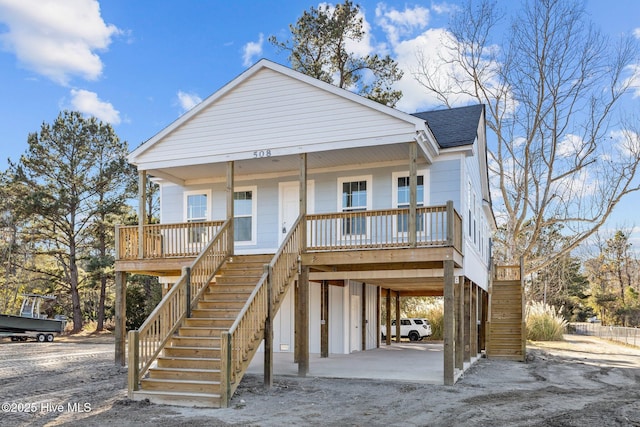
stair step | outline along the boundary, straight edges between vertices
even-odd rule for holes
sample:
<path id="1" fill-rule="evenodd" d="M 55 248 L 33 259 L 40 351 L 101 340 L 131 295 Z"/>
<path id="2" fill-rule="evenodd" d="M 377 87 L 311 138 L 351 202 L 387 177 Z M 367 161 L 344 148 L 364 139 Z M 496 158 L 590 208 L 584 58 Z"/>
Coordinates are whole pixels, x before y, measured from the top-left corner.
<path id="1" fill-rule="evenodd" d="M 195 347 L 177 346 L 168 346 L 164 348 L 164 357 L 179 357 L 202 358 L 219 358 L 221 353 L 220 348 Z"/>
<path id="2" fill-rule="evenodd" d="M 192 326 L 182 326 L 178 332 L 178 337 L 209 337 L 220 338 L 222 332 L 228 330 L 228 328 L 222 327 L 214 327 Z"/>
<path id="3" fill-rule="evenodd" d="M 220 382 L 216 381 L 165 379 L 143 378 L 140 383 L 142 390 L 149 390 L 169 392 L 172 391 L 184 392 L 207 393 L 220 393 Z"/>
<path id="4" fill-rule="evenodd" d="M 220 408 L 221 406 L 220 393 L 198 393 L 153 391 L 148 391 L 137 391 L 133 392 L 133 400 L 140 401 L 147 399 L 151 402 L 156 404 L 175 405 L 200 407 L 213 408 Z"/>
<path id="5" fill-rule="evenodd" d="M 188 357 L 174 357 L 160 356 L 157 360 L 157 367 L 162 368 L 173 368 L 196 369 L 220 369 L 220 358 Z"/>
<path id="6" fill-rule="evenodd" d="M 234 322 L 236 318 L 195 318 L 193 317 L 185 319 L 184 324 L 185 326 L 190 327 L 196 326 L 199 327 L 208 327 L 229 328 Z"/>
<path id="7" fill-rule="evenodd" d="M 231 318 L 235 319 L 239 313 L 238 309 L 211 308 L 210 308 L 197 308 L 192 310 L 191 314 L 193 318 Z"/>
<path id="8" fill-rule="evenodd" d="M 220 296 L 221 297 L 210 300 L 204 300 L 202 299 L 198 302 L 197 309 L 224 309 L 235 310 L 238 312 L 242 309 L 246 301 L 242 300 L 228 300 L 224 299 Z"/>
<path id="9" fill-rule="evenodd" d="M 220 381 L 220 370 L 216 369 L 205 369 L 185 368 L 155 367 L 150 369 L 149 370 L 149 378 L 160 379 L 170 379 L 191 380 Z"/>
<path id="10" fill-rule="evenodd" d="M 171 346 L 176 347 L 210 347 L 219 348 L 221 343 L 220 337 L 215 337 L 187 336 L 175 336 L 171 338 Z"/>

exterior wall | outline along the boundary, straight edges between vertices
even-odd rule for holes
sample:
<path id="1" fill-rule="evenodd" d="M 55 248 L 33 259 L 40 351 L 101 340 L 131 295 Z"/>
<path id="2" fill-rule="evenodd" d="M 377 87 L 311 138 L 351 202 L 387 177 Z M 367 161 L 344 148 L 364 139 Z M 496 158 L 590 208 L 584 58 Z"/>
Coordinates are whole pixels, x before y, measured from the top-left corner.
<path id="1" fill-rule="evenodd" d="M 485 211 L 482 207 L 483 200 L 481 187 L 479 163 L 477 155 L 477 146 L 474 146 L 474 155 L 465 157 L 463 165 L 462 181 L 463 207 L 462 213 L 464 220 L 464 267 L 465 275 L 483 289 L 488 291 L 489 259 L 489 242 L 490 238 L 489 223 Z"/>
<path id="2" fill-rule="evenodd" d="M 262 141 L 264 148 L 270 149 L 273 156 L 277 156 L 305 151 L 309 152 L 325 150 L 327 145 L 343 144 L 349 140 L 349 147 L 366 146 L 412 140 L 416 130 L 414 122 L 395 117 L 297 79 L 291 78 L 266 67 L 235 86 L 232 91 L 215 94 L 213 98 L 204 101 L 202 109 L 164 137 L 145 151 L 141 165 L 145 169 L 145 165 L 183 165 L 215 162 L 222 158 L 233 160 L 252 158 L 257 141 Z"/>
<path id="3" fill-rule="evenodd" d="M 313 172 L 307 177 L 314 182 L 309 195 L 310 199 L 308 203 L 309 213 L 331 213 L 340 211 L 339 179 L 370 177 L 372 187 L 367 189 L 371 209 L 382 209 L 395 208 L 394 199 L 394 173 L 408 173 L 408 165 L 377 167 L 373 165 L 368 169 L 324 172 Z M 279 216 L 279 179 L 268 179 L 257 181 L 243 181 L 241 177 L 236 179 L 235 186 L 238 190 L 248 186 L 256 186 L 257 218 L 257 241 L 253 244 L 240 243 L 236 245 L 236 253 L 269 253 L 277 250 L 281 227 Z M 198 190 L 210 193 L 208 220 L 224 220 L 226 213 L 225 183 L 203 184 L 183 187 L 170 183 L 163 183 L 161 187 L 161 222 L 166 223 L 185 222 L 185 193 Z M 431 165 L 419 165 L 418 172 L 425 175 L 425 205 L 442 205 L 453 199 L 455 208 L 461 213 L 460 204 L 460 162 L 454 159 L 436 162 Z M 287 182 L 293 181 L 290 176 L 281 180 Z"/>
<path id="4" fill-rule="evenodd" d="M 345 286 L 329 286 L 329 354 L 347 354 L 351 352 L 352 335 L 351 310 L 350 302 L 353 295 L 362 299 L 362 284 L 358 282 L 351 282 Z M 274 319 L 274 339 L 273 344 L 274 352 L 294 352 L 295 318 L 294 291 L 292 286 L 284 298 L 281 308 Z M 309 351 L 316 354 L 321 352 L 320 343 L 321 339 L 320 330 L 321 307 L 320 298 L 320 286 L 316 283 L 310 283 Z M 366 350 L 376 348 L 377 286 L 367 285 L 366 290 L 366 343 Z M 358 334 L 355 338 L 360 344 L 362 337 Z M 359 319 L 361 312 L 354 313 Z M 264 351 L 262 346 L 259 351 Z M 357 351 L 362 351 L 359 347 Z"/>

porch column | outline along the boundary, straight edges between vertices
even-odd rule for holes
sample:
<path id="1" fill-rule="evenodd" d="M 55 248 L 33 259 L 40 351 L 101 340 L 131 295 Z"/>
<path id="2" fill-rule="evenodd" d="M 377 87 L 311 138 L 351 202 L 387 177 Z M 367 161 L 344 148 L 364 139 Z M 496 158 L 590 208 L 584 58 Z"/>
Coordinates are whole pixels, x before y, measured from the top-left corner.
<path id="1" fill-rule="evenodd" d="M 409 244 L 412 248 L 416 246 L 417 238 L 417 216 L 416 212 L 417 206 L 417 142 L 413 141 L 409 143 L 410 162 L 409 163 L 409 187 L 410 191 L 409 196 L 409 210 L 408 233 Z"/>
<path id="2" fill-rule="evenodd" d="M 452 260 L 444 260 L 444 314 L 443 324 L 444 354 L 444 385 L 453 385 L 455 381 L 455 356 L 454 352 L 455 340 L 455 312 L 454 277 L 454 266 Z"/>
<path id="3" fill-rule="evenodd" d="M 229 251 L 229 255 L 234 255 L 234 241 L 235 243 L 234 234 L 234 161 L 228 161 L 226 171 L 226 218 L 232 220 L 227 236 L 227 246 Z"/>
<path id="4" fill-rule="evenodd" d="M 327 280 L 323 280 L 321 284 L 321 352 L 320 357 L 325 358 L 329 357 L 329 284 Z"/>
<path id="5" fill-rule="evenodd" d="M 147 177 L 145 171 L 139 171 L 138 174 L 138 244 L 138 258 L 143 260 L 144 256 L 144 226 L 147 221 L 146 206 L 146 197 Z"/>
<path id="6" fill-rule="evenodd" d="M 298 328 L 298 341 L 297 346 L 299 347 L 298 360 L 298 375 L 303 377 L 307 375 L 309 370 L 309 267 L 302 266 L 298 281 L 299 291 L 298 304 L 297 311 L 299 312 L 300 324 Z"/>
<path id="7" fill-rule="evenodd" d="M 386 331 L 387 331 L 385 339 L 385 343 L 387 346 L 391 345 L 391 289 L 387 287 L 386 292 L 386 319 L 385 317 Z"/>
<path id="8" fill-rule="evenodd" d="M 126 272 L 120 271 L 115 271 L 115 290 L 116 294 L 115 307 L 115 365 L 122 366 L 126 366 L 125 350 L 126 352 Z"/>
<path id="9" fill-rule="evenodd" d="M 399 343 L 401 342 L 401 329 L 400 308 L 400 293 L 396 291 L 395 310 L 396 326 L 395 324 L 396 332 L 396 342 Z"/>
<path id="10" fill-rule="evenodd" d="M 471 312 L 471 300 L 472 284 L 470 280 L 466 279 L 464 282 L 464 350 L 464 362 L 470 362 L 471 353 L 470 348 L 472 321 Z"/>

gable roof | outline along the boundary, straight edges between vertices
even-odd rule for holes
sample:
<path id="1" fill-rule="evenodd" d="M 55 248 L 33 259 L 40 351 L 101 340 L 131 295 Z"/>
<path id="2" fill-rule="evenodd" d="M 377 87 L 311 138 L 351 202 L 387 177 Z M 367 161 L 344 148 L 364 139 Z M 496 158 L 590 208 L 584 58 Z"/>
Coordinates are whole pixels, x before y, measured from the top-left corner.
<path id="1" fill-rule="evenodd" d="M 217 114 L 215 110 L 224 108 L 234 96 L 238 97 L 243 90 L 253 91 L 253 95 L 236 102 L 234 112 L 239 129 L 250 129 L 256 132 L 268 131 L 277 126 L 290 126 L 292 114 L 309 116 L 315 114 L 316 119 L 309 122 L 308 138 L 295 140 L 307 144 L 306 149 L 321 151 L 323 146 L 317 140 L 327 128 L 325 123 L 331 114 L 340 114 L 333 104 L 341 102 L 353 117 L 338 116 L 338 120 L 365 127 L 368 131 L 362 134 L 362 140 L 369 144 L 381 144 L 387 142 L 401 142 L 394 139 L 416 139 L 429 160 L 436 155 L 438 147 L 433 135 L 423 119 L 381 104 L 273 62 L 262 59 L 244 72 L 131 152 L 127 158 L 141 169 L 213 162 L 217 159 L 238 160 L 251 157 L 251 152 L 246 150 L 241 153 L 234 152 L 247 141 L 242 140 L 222 139 L 223 134 L 215 133 L 214 125 L 222 123 L 232 124 L 226 114 Z M 171 149 L 184 145 L 186 141 L 193 149 L 188 159 Z M 266 119 L 266 114 L 256 114 L 259 108 L 275 115 L 280 122 L 263 123 L 255 119 Z M 379 137 L 376 128 L 384 128 L 387 122 L 393 125 L 382 129 L 382 133 L 396 132 L 396 136 Z M 273 109 L 275 103 L 284 103 L 290 107 L 288 111 Z M 206 151 L 194 152 L 203 148 L 196 143 L 201 140 L 207 143 Z M 350 147 L 357 146 L 357 142 L 352 139 L 342 144 Z M 377 126 L 368 125 L 365 116 L 372 120 Z M 272 141 L 284 143 L 282 138 L 273 137 Z M 301 147 L 290 146 L 290 150 L 300 151 Z M 226 151 L 211 151 L 224 146 Z M 260 140 L 265 140 L 264 135 L 260 135 Z M 271 81 L 266 81 L 265 76 L 270 77 Z M 200 132 L 194 138 L 193 132 Z M 261 100 L 264 105 L 256 105 Z M 298 88 L 289 90 L 289 86 Z M 362 120 L 357 120 L 359 114 Z"/>
<path id="2" fill-rule="evenodd" d="M 453 148 L 473 144 L 477 136 L 478 126 L 484 107 L 482 104 L 469 106 L 416 113 L 412 115 L 426 121 L 441 148 Z"/>

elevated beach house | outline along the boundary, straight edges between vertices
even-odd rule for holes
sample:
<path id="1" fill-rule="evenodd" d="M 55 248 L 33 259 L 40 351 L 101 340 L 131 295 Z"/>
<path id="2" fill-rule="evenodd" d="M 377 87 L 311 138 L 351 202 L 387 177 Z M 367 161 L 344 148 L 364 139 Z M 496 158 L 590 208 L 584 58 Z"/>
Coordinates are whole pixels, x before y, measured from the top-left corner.
<path id="1" fill-rule="evenodd" d="M 412 114 L 398 111 L 266 60 L 260 61 L 133 151 L 128 160 L 139 169 L 140 200 L 144 201 L 147 178 L 160 184 L 160 223 L 117 227 L 117 281 L 119 310 L 116 355 L 124 361 L 123 294 L 127 272 L 157 275 L 164 287 L 164 298 L 142 327 L 128 334 L 129 393 L 132 398 L 179 404 L 226 407 L 253 356 L 265 357 L 265 381 L 271 382 L 273 352 L 294 352 L 300 375 L 308 373 L 310 352 L 325 356 L 370 350 L 390 343 L 389 333 L 382 343 L 381 324 L 391 328 L 391 318 L 381 316 L 383 306 L 402 296 L 445 296 L 444 384 L 453 384 L 468 362 L 484 350 L 490 271 L 490 235 L 495 226 L 488 184 L 484 106 L 478 105 Z M 146 218 L 143 201 L 139 218 Z"/>

